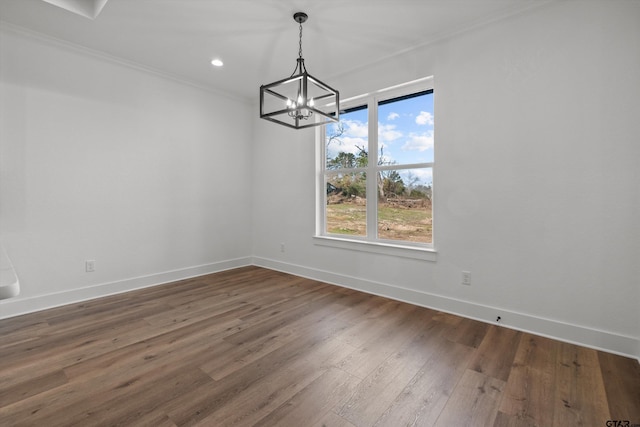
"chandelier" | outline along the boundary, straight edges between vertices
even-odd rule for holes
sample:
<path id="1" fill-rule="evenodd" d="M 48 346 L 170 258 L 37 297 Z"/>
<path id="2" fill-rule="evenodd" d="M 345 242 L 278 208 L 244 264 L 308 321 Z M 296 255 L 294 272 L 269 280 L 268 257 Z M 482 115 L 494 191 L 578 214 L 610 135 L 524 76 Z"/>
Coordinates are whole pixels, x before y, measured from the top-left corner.
<path id="1" fill-rule="evenodd" d="M 298 12 L 293 15 L 294 20 L 299 24 L 299 48 L 296 66 L 290 77 L 265 85 L 260 86 L 260 118 L 272 121 L 288 127 L 298 129 L 311 127 L 339 121 L 339 92 L 309 74 L 306 69 L 302 55 L 302 23 L 306 22 L 308 15 L 302 12 Z"/>

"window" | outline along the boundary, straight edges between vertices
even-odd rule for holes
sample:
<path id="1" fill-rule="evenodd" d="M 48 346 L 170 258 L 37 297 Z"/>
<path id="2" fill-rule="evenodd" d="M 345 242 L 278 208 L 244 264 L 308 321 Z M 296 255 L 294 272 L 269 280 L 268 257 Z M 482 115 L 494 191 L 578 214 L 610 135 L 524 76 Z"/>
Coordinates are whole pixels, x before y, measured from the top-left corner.
<path id="1" fill-rule="evenodd" d="M 371 244 L 420 249 L 433 249 L 432 196 L 433 192 L 434 142 L 434 103 L 432 78 L 415 83 L 344 101 L 339 123 L 329 124 L 318 132 L 320 165 L 318 200 L 318 236 Z"/>

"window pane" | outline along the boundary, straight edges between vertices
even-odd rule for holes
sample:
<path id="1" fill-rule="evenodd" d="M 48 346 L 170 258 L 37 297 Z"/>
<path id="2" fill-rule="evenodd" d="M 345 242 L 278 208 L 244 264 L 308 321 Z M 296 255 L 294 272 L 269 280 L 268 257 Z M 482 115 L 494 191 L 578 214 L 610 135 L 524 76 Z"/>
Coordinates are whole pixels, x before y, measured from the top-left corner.
<path id="1" fill-rule="evenodd" d="M 403 97 L 392 100 L 380 102 L 378 109 L 378 134 L 379 150 L 382 154 L 379 161 L 380 165 L 430 163 L 434 162 L 434 116 L 433 92 L 429 91 L 416 96 Z"/>
<path id="2" fill-rule="evenodd" d="M 327 195 L 326 214 L 326 233 L 339 234 L 357 236 L 366 236 L 366 173 L 350 173 L 344 174 L 338 173 L 327 175 L 326 182 Z"/>
<path id="3" fill-rule="evenodd" d="M 346 111 L 340 115 L 340 122 L 327 125 L 326 130 L 326 169 L 333 170 L 344 168 L 365 167 L 367 163 L 368 133 L 368 115 L 366 106 L 352 109 Z"/>
<path id="4" fill-rule="evenodd" d="M 421 243 L 432 243 L 432 168 L 421 168 L 419 169 L 410 169 L 386 170 L 378 172 L 378 239 L 400 240 Z"/>

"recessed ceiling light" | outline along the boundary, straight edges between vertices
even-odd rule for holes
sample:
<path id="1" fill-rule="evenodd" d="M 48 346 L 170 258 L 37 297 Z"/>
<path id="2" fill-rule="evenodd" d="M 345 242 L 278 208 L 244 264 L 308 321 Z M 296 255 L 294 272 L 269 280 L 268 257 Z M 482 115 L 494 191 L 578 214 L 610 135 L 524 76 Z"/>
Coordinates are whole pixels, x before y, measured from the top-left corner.
<path id="1" fill-rule="evenodd" d="M 222 67 L 223 65 L 223 64 L 222 60 L 215 58 L 217 59 L 213 59 L 211 62 L 212 65 L 218 67 Z"/>

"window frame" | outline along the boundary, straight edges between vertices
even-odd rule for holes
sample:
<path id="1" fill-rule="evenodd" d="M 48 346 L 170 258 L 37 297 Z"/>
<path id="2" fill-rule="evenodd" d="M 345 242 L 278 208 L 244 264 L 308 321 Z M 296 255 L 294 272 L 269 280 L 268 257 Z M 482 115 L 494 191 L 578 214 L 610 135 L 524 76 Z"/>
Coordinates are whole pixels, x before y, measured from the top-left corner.
<path id="1" fill-rule="evenodd" d="M 368 231 L 366 236 L 357 236 L 326 233 L 326 217 L 327 195 L 325 179 L 327 173 L 335 173 L 335 170 L 326 170 L 326 155 L 325 151 L 326 133 L 326 125 L 316 129 L 316 230 L 313 242 L 318 245 L 374 253 L 431 261 L 436 261 L 434 217 L 435 157 L 435 143 L 434 145 L 434 161 L 425 163 L 385 165 L 378 165 L 378 106 L 387 101 L 424 92 L 434 92 L 433 76 L 425 78 L 366 94 L 354 97 L 341 101 L 341 111 L 366 106 L 368 114 L 368 158 L 367 167 L 348 168 L 348 173 L 366 172 L 373 176 L 382 170 L 398 170 L 431 168 L 432 174 L 432 243 L 422 243 L 378 238 L 378 205 L 376 195 L 378 190 L 376 179 L 367 179 L 366 186 L 367 201 L 366 206 L 366 230 L 374 230 L 375 237 Z"/>

